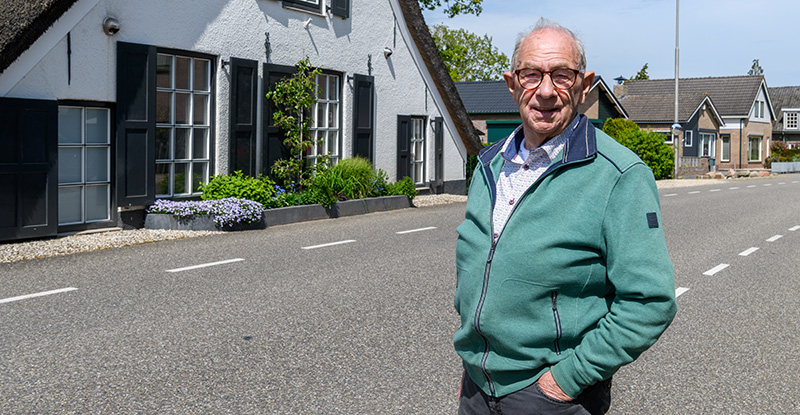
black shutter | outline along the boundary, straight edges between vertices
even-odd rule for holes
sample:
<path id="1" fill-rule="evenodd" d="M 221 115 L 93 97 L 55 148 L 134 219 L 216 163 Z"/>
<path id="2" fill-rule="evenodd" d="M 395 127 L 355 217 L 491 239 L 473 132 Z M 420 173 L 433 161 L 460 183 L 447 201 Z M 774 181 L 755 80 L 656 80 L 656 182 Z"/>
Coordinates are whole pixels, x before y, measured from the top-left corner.
<path id="1" fill-rule="evenodd" d="M 435 193 L 444 193 L 444 167 L 443 152 L 444 142 L 443 119 L 442 117 L 436 117 L 434 120 L 434 131 L 435 149 L 434 162 L 435 176 L 434 189 Z"/>
<path id="2" fill-rule="evenodd" d="M 4 241 L 9 240 L 53 236 L 57 234 L 58 210 L 57 144 L 58 106 L 56 101 L 4 98 L 0 98 L 0 240 Z"/>
<path id="3" fill-rule="evenodd" d="M 410 175 L 411 159 L 411 117 L 409 116 L 398 115 L 398 120 L 397 124 L 398 128 L 397 163 L 397 179 L 398 181 Z"/>
<path id="4" fill-rule="evenodd" d="M 339 16 L 343 18 L 349 18 L 350 0 L 331 0 L 331 11 L 333 15 Z"/>
<path id="5" fill-rule="evenodd" d="M 254 177 L 258 175 L 256 164 L 256 115 L 258 88 L 258 80 L 257 61 L 231 58 L 230 119 L 230 152 L 229 156 L 231 173 L 240 170 L 245 175 Z"/>
<path id="6" fill-rule="evenodd" d="M 118 206 L 149 205 L 155 201 L 155 151 L 156 87 L 155 83 L 156 65 L 156 50 L 154 46 L 117 42 L 117 101 L 116 186 L 117 202 Z"/>
<path id="7" fill-rule="evenodd" d="M 373 158 L 374 104 L 374 78 L 371 76 L 360 75 L 356 74 L 354 77 L 354 94 L 353 117 L 353 155 L 363 157 L 372 162 Z"/>
<path id="8" fill-rule="evenodd" d="M 287 159 L 290 157 L 290 152 L 283 142 L 285 137 L 283 131 L 278 127 L 274 125 L 273 116 L 275 105 L 272 101 L 266 98 L 266 92 L 282 79 L 290 76 L 296 71 L 296 67 L 268 64 L 263 64 L 264 75 L 265 92 L 262 96 L 263 102 L 262 108 L 263 112 L 263 122 L 264 126 L 263 130 L 262 151 L 262 174 L 271 176 L 271 169 L 276 160 Z"/>

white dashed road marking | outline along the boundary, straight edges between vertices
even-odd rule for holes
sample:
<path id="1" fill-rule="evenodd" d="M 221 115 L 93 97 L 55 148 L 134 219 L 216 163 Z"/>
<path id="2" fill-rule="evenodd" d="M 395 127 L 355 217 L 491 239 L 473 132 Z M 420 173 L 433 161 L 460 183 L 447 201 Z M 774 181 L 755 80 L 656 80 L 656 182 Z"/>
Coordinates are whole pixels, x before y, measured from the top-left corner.
<path id="1" fill-rule="evenodd" d="M 703 273 L 703 275 L 712 276 L 720 271 L 721 271 L 729 266 L 729 264 L 720 264 L 715 267 Z"/>
<path id="2" fill-rule="evenodd" d="M 676 298 L 678 297 L 689 290 L 689 288 L 682 287 L 678 287 L 675 292 L 675 296 Z"/>
<path id="3" fill-rule="evenodd" d="M 795 231 L 799 229 L 800 229 L 800 226 L 795 226 L 791 228 L 789 228 L 789 231 Z"/>
<path id="4" fill-rule="evenodd" d="M 752 247 L 748 249 L 740 253 L 739 252 L 739 256 L 747 256 L 751 254 L 759 249 L 758 247 Z"/>
<path id="5" fill-rule="evenodd" d="M 55 290 L 20 296 L 4 299 L 0 299 L 0 304 L 13 302 L 32 298 L 50 295 L 56 294 L 73 291 L 77 290 L 77 288 L 71 287 Z"/>
<path id="6" fill-rule="evenodd" d="M 245 261 L 241 258 L 237 258 L 233 259 L 209 263 L 201 264 L 187 267 L 167 270 L 165 271 L 172 273 L 179 272 L 196 269 L 220 265 L 231 263 Z"/>
<path id="7" fill-rule="evenodd" d="M 312 246 L 302 247 L 302 249 L 307 250 L 320 248 L 327 247 L 344 244 L 356 242 L 355 240 L 345 240 L 343 241 L 335 242 L 317 245 Z"/>
<path id="8" fill-rule="evenodd" d="M 396 232 L 396 234 L 406 234 L 410 233 L 423 231 L 437 229 L 436 227 L 427 227 L 423 228 L 409 230 Z"/>
<path id="9" fill-rule="evenodd" d="M 784 236 L 782 235 L 776 235 L 766 240 L 768 242 L 772 242 L 776 241 Z"/>

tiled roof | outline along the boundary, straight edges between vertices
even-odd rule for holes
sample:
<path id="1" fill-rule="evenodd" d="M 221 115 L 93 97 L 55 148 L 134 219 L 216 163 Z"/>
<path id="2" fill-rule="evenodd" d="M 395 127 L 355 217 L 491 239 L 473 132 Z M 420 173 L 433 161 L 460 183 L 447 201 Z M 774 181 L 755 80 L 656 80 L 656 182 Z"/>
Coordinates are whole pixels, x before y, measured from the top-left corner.
<path id="1" fill-rule="evenodd" d="M 759 88 L 764 80 L 764 76 L 746 76 L 715 77 L 697 78 L 687 78 L 679 80 L 679 96 L 686 94 L 708 94 L 712 99 L 719 113 L 723 116 L 743 116 L 749 114 Z M 624 86 L 627 91 L 623 96 L 618 97 L 625 107 L 630 113 L 634 112 L 633 105 L 629 104 L 626 96 L 639 95 L 657 95 L 661 96 L 670 95 L 674 97 L 674 79 L 660 79 L 658 80 L 643 80 L 626 82 Z M 693 111 L 698 104 L 694 104 Z"/>
<path id="2" fill-rule="evenodd" d="M 2 0 L 2 6 L 0 6 L 0 74 L 38 39 L 60 16 L 78 0 Z"/>
<path id="3" fill-rule="evenodd" d="M 638 122 L 661 122 L 670 123 L 674 121 L 674 90 L 673 93 L 629 95 L 620 100 L 628 113 L 630 120 Z M 679 122 L 686 122 L 692 115 L 707 95 L 704 93 L 681 93 L 679 90 Z"/>
<path id="4" fill-rule="evenodd" d="M 772 87 L 767 89 L 775 111 L 777 119 L 773 121 L 773 127 L 776 131 L 782 129 L 782 114 L 781 112 L 783 108 L 800 108 L 800 86 L 789 86 L 785 87 Z"/>
<path id="5" fill-rule="evenodd" d="M 469 114 L 499 114 L 512 113 L 516 114 L 520 111 L 518 107 L 514 102 L 512 96 L 508 89 L 507 84 L 502 81 L 485 81 L 463 82 L 456 82 L 456 87 L 463 103 Z"/>

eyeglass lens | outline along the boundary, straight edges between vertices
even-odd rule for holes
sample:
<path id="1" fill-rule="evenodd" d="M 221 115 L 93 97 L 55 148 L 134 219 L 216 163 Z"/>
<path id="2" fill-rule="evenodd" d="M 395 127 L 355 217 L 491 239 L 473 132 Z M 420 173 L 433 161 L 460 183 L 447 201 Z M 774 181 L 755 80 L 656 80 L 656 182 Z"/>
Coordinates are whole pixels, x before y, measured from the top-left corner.
<path id="1" fill-rule="evenodd" d="M 562 89 L 569 89 L 574 83 L 576 78 L 576 74 L 573 70 L 566 68 L 560 68 L 549 72 L 551 80 L 556 87 Z M 541 83 L 546 73 L 535 69 L 524 69 L 519 72 L 519 79 L 522 87 L 528 89 L 533 89 L 538 87 Z"/>

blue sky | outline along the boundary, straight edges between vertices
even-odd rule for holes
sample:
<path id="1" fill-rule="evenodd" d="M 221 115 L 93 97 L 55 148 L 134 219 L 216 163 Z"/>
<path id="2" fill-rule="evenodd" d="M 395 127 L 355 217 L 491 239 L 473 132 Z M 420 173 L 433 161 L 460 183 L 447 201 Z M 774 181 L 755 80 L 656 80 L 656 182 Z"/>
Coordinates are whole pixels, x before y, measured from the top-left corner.
<path id="1" fill-rule="evenodd" d="M 546 17 L 575 31 L 585 44 L 589 71 L 593 70 L 611 85 L 617 76 L 632 77 L 647 63 L 651 79 L 674 78 L 676 0 L 623 0 L 555 2 L 520 0 L 483 0 L 483 14 L 448 18 L 439 11 L 424 11 L 427 25 L 442 23 L 452 28 L 463 28 L 480 35 L 488 34 L 497 48 L 510 57 L 518 34 L 531 27 L 539 17 Z M 680 78 L 696 77 L 746 75 L 754 60 L 758 58 L 769 87 L 800 85 L 800 79 L 795 74 L 799 72 L 800 2 L 788 0 L 770 0 L 763 2 L 748 0 L 684 0 L 680 2 L 679 71 Z"/>

